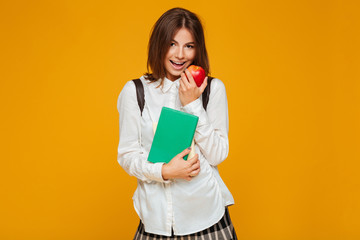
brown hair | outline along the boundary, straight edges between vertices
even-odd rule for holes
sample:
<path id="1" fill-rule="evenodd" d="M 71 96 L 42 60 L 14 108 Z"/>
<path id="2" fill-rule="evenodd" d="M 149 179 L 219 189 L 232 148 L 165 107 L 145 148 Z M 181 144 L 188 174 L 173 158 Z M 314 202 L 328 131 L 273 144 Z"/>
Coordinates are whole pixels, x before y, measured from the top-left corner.
<path id="1" fill-rule="evenodd" d="M 200 66 L 204 69 L 207 76 L 209 73 L 209 62 L 206 48 L 203 28 L 201 22 L 197 16 L 197 15 L 183 8 L 174 8 L 165 12 L 157 21 L 153 27 L 148 45 L 147 73 L 145 73 L 146 79 L 151 81 L 155 81 L 161 78 L 162 80 L 166 75 L 166 70 L 164 64 L 164 60 L 170 46 L 172 40 L 175 34 L 180 28 L 184 27 L 190 31 L 194 37 L 196 54 L 192 64 Z M 151 68 L 152 73 L 149 72 Z"/>

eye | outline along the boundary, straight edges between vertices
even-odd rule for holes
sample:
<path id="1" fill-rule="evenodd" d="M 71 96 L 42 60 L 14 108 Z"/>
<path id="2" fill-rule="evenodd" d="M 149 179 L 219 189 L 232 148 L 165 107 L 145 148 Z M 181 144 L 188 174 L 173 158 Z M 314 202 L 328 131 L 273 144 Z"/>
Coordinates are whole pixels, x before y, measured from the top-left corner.
<path id="1" fill-rule="evenodd" d="M 170 46 L 175 46 L 175 43 L 171 43 Z"/>
<path id="2" fill-rule="evenodd" d="M 187 48 L 194 48 L 194 45 L 186 45 Z"/>

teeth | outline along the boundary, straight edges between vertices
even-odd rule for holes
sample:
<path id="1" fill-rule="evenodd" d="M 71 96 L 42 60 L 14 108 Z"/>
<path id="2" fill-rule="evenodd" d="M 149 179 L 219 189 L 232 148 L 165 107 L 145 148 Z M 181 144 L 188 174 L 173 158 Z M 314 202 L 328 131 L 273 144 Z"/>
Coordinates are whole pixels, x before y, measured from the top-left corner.
<path id="1" fill-rule="evenodd" d="M 174 63 L 180 65 L 184 64 L 186 62 L 179 62 L 171 61 Z"/>

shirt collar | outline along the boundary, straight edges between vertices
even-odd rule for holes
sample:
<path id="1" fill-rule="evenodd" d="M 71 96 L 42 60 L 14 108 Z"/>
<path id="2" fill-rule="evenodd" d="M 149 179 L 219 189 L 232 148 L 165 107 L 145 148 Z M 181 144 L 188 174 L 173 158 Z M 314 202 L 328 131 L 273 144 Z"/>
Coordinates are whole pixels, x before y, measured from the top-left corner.
<path id="1" fill-rule="evenodd" d="M 180 78 L 176 79 L 178 80 L 172 81 L 165 77 L 163 82 L 163 86 L 161 88 L 162 92 L 164 93 L 168 92 L 173 85 L 175 85 L 176 88 L 180 87 L 179 86 L 179 82 Z"/>

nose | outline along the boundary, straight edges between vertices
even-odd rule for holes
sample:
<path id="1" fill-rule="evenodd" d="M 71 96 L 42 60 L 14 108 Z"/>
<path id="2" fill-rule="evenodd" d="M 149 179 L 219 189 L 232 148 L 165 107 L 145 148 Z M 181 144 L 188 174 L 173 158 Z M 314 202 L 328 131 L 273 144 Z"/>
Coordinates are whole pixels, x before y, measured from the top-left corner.
<path id="1" fill-rule="evenodd" d="M 175 55 L 176 58 L 181 59 L 185 56 L 184 55 L 183 48 L 179 47 L 176 52 Z"/>

